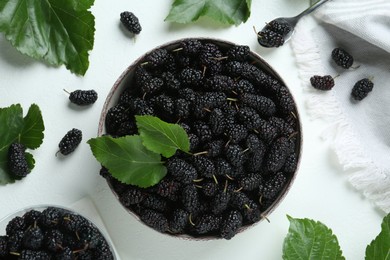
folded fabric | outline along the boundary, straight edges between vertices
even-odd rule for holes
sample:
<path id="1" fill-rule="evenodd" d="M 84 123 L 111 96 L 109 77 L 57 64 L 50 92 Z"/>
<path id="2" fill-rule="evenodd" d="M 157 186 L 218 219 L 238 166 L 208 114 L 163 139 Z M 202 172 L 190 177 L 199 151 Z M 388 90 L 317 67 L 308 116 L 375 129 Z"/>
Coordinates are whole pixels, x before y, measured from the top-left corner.
<path id="1" fill-rule="evenodd" d="M 323 133 L 323 137 L 330 141 L 332 148 L 335 152 L 352 185 L 362 192 L 386 213 L 390 212 L 390 61 L 390 0 L 332 0 L 326 3 L 313 13 L 317 24 L 308 30 L 305 21 L 311 18 L 302 19 L 298 24 L 291 44 L 296 57 L 300 75 L 307 94 L 307 108 L 313 118 L 322 118 L 328 120 L 329 126 Z M 364 78 L 369 78 L 374 84 L 373 90 L 362 101 L 357 101 L 351 98 L 351 92 L 355 83 Z M 354 57 L 354 62 L 351 68 L 347 69 L 337 66 L 331 57 L 332 50 L 338 47 L 343 48 Z M 330 75 L 334 77 L 335 85 L 330 91 L 323 91 L 312 88 L 309 78 L 314 75 Z"/>

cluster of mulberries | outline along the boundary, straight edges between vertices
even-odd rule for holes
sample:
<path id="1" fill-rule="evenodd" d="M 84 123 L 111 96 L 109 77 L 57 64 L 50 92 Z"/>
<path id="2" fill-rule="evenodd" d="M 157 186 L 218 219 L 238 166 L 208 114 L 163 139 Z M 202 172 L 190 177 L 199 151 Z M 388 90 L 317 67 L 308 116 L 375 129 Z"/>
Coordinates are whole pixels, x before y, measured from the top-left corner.
<path id="1" fill-rule="evenodd" d="M 258 40 L 259 44 L 265 47 L 279 47 L 283 45 L 285 40 L 285 37 L 292 31 L 292 27 L 291 26 L 287 21 L 279 19 L 275 19 L 268 23 L 266 25 L 262 30 L 257 33 Z"/>
<path id="2" fill-rule="evenodd" d="M 134 125 L 135 115 L 151 115 L 156 116 L 169 123 L 179 123 L 188 134 L 190 142 L 190 153 L 177 152 L 174 156 L 164 160 L 167 171 L 166 177 L 156 185 L 148 188 L 141 188 L 121 183 L 102 170 L 101 175 L 105 177 L 118 195 L 122 204 L 138 215 L 142 221 L 156 230 L 172 234 L 185 234 L 195 237 L 212 236 L 230 239 L 244 226 L 259 221 L 290 181 L 296 169 L 300 139 L 299 126 L 294 101 L 285 85 L 253 62 L 247 46 L 221 47 L 206 40 L 186 39 L 173 50 L 163 49 L 156 50 L 138 63 L 132 80 L 120 96 L 117 104 L 110 108 L 106 116 L 105 123 L 107 134 L 116 137 L 137 133 L 137 129 Z M 147 86 L 152 78 L 161 83 L 153 87 Z M 276 181 L 274 176 L 284 176 Z"/>
<path id="3" fill-rule="evenodd" d="M 374 85 L 371 78 L 362 78 L 354 84 L 351 93 L 351 98 L 356 101 L 360 101 L 366 97 L 372 90 Z M 334 63 L 338 66 L 344 69 L 354 68 L 352 67 L 354 60 L 353 56 L 344 49 L 339 47 L 332 49 L 331 57 Z M 310 78 L 310 82 L 313 87 L 319 90 L 330 90 L 335 86 L 334 77 L 327 75 L 323 76 L 315 75 Z"/>
<path id="4" fill-rule="evenodd" d="M 106 240 L 96 226 L 82 216 L 64 209 L 53 207 L 48 207 L 41 211 L 33 209 L 28 211 L 21 216 L 16 216 L 9 221 L 6 227 L 6 234 L 0 237 L 0 259 L 39 259 L 43 260 L 56 259 L 89 259 L 110 260 L 115 259 L 110 247 Z"/>

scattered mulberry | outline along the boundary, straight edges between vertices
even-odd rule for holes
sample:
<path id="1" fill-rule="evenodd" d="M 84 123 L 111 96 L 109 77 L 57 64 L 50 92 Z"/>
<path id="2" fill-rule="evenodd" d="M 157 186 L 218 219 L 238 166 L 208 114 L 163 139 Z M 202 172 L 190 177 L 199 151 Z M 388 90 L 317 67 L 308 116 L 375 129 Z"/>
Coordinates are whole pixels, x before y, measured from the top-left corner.
<path id="1" fill-rule="evenodd" d="M 140 218 L 144 223 L 156 230 L 160 232 L 164 232 L 168 231 L 169 225 L 168 226 L 168 221 L 167 219 L 163 214 L 153 210 L 147 209 L 145 209 L 141 211 Z"/>
<path id="2" fill-rule="evenodd" d="M 351 95 L 353 99 L 359 101 L 365 98 L 372 90 L 374 85 L 372 81 L 369 79 L 367 77 L 356 82 L 352 90 Z"/>
<path id="3" fill-rule="evenodd" d="M 24 145 L 20 143 L 13 143 L 9 146 L 8 151 L 8 167 L 11 173 L 15 176 L 21 178 L 25 177 L 31 170 L 29 167 L 27 160 L 25 151 L 26 149 Z"/>
<path id="4" fill-rule="evenodd" d="M 98 95 L 96 91 L 94 90 L 74 90 L 76 91 L 71 92 L 69 96 L 69 99 L 72 103 L 83 106 L 84 105 L 89 105 L 95 103 L 98 97 Z"/>
<path id="5" fill-rule="evenodd" d="M 261 46 L 268 47 L 279 47 L 283 45 L 284 44 L 284 40 L 283 35 L 269 29 L 265 29 L 259 32 L 258 33 L 258 42 Z"/>
<path id="6" fill-rule="evenodd" d="M 249 57 L 250 50 L 249 46 L 243 45 L 237 45 L 232 47 L 227 51 L 227 55 L 229 60 L 244 61 Z"/>
<path id="7" fill-rule="evenodd" d="M 82 134 L 81 130 L 74 128 L 73 128 L 65 134 L 65 135 L 61 140 L 58 146 L 59 146 L 59 152 L 64 155 L 67 155 L 73 152 L 81 142 L 82 138 Z"/>
<path id="8" fill-rule="evenodd" d="M 243 222 L 243 218 L 240 212 L 236 210 L 232 210 L 224 217 L 221 226 L 221 237 L 228 240 L 235 236 L 235 235 L 240 227 L 242 226 Z"/>
<path id="9" fill-rule="evenodd" d="M 332 76 L 328 75 L 323 76 L 315 75 L 310 78 L 311 85 L 315 88 L 321 90 L 331 90 L 334 86 L 334 79 Z"/>
<path id="10" fill-rule="evenodd" d="M 142 28 L 140 24 L 139 20 L 134 14 L 134 13 L 127 11 L 125 11 L 120 14 L 120 20 L 123 25 L 131 32 L 135 34 L 139 34 L 141 32 Z"/>
<path id="11" fill-rule="evenodd" d="M 248 93 L 244 93 L 240 95 L 240 101 L 247 106 L 248 106 L 256 110 L 261 116 L 266 117 L 272 116 L 276 111 L 276 106 L 274 102 L 269 98 L 262 96 L 254 94 Z"/>
<path id="12" fill-rule="evenodd" d="M 347 69 L 351 67 L 354 61 L 353 57 L 345 50 L 341 48 L 336 48 L 332 50 L 331 56 L 332 58 L 337 65 Z"/>
<path id="13" fill-rule="evenodd" d="M 285 163 L 286 159 L 288 155 L 289 147 L 289 141 L 288 139 L 284 137 L 280 137 L 272 143 L 265 157 L 265 166 L 268 171 L 275 172 L 279 171 L 283 166 Z"/>
<path id="14" fill-rule="evenodd" d="M 174 158 L 167 159 L 166 166 L 169 174 L 172 176 L 181 183 L 188 184 L 192 183 L 193 180 L 197 178 L 197 172 L 195 168 L 192 165 L 181 159 L 172 157 Z"/>

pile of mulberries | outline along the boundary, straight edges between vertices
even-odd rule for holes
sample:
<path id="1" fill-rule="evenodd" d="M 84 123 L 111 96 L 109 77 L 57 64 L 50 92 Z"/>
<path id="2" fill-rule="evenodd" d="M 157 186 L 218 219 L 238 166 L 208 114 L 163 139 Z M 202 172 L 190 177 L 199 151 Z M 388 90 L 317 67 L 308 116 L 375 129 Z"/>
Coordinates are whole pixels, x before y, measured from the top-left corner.
<path id="1" fill-rule="evenodd" d="M 0 236 L 0 259 L 38 259 L 42 260 L 57 259 L 83 259 L 114 260 L 113 253 L 107 241 L 95 225 L 80 215 L 64 209 L 56 207 L 47 207 L 41 211 L 32 209 L 19 216 L 14 217 L 7 223 L 6 230 L 6 234 Z"/>
<path id="2" fill-rule="evenodd" d="M 138 215 L 141 221 L 160 232 L 195 237 L 209 236 L 230 239 L 242 228 L 262 219 L 291 181 L 296 169 L 299 156 L 300 128 L 294 101 L 286 86 L 257 63 L 250 54 L 249 47 L 245 46 L 222 47 L 210 41 L 190 38 L 184 40 L 172 48 L 161 48 L 151 52 L 136 65 L 135 73 L 121 94 L 118 103 L 109 109 L 105 119 L 106 133 L 114 137 L 119 137 L 129 134 L 137 134 L 137 130 L 134 126 L 135 115 L 151 115 L 156 116 L 169 123 L 179 123 L 187 133 L 190 141 L 190 153 L 184 153 L 179 151 L 172 157 L 163 159 L 167 168 L 167 175 L 157 185 L 147 188 L 142 188 L 121 183 L 110 175 L 107 169 L 102 168 L 101 175 L 107 179 L 110 185 L 117 194 L 122 205 Z M 160 83 L 153 87 L 149 86 L 151 78 Z"/>
<path id="3" fill-rule="evenodd" d="M 291 26 L 286 20 L 279 19 L 275 19 L 268 23 L 266 25 L 262 30 L 257 33 L 258 41 L 259 44 L 264 47 L 279 47 L 283 45 L 285 41 L 285 37 L 291 32 L 293 28 Z"/>

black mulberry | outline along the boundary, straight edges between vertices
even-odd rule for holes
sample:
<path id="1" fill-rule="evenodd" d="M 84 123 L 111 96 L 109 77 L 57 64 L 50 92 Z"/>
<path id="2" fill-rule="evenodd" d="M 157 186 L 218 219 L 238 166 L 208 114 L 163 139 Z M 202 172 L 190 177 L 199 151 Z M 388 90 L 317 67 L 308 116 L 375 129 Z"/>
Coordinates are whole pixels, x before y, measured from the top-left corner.
<path id="1" fill-rule="evenodd" d="M 350 54 L 345 50 L 342 48 L 336 48 L 332 50 L 331 56 L 332 58 L 337 65 L 347 69 L 351 67 L 354 61 L 354 60 L 351 54 Z"/>
<path id="2" fill-rule="evenodd" d="M 315 88 L 319 90 L 331 90 L 334 86 L 335 85 L 333 76 L 327 75 L 323 76 L 315 75 L 310 78 L 311 85 Z"/>
<path id="3" fill-rule="evenodd" d="M 134 13 L 127 11 L 125 11 L 120 14 L 120 20 L 123 25 L 131 32 L 135 34 L 139 34 L 141 32 L 142 28 L 140 24 L 139 20 L 134 14 Z"/>
<path id="4" fill-rule="evenodd" d="M 374 83 L 369 79 L 367 77 L 356 82 L 352 90 L 351 95 L 353 99 L 359 101 L 365 98 L 373 89 Z"/>
<path id="5" fill-rule="evenodd" d="M 243 93 L 240 97 L 240 101 L 247 106 L 248 106 L 256 110 L 261 116 L 266 117 L 272 116 L 276 111 L 276 106 L 274 102 L 270 99 L 264 96 L 248 93 Z"/>
<path id="6" fill-rule="evenodd" d="M 237 45 L 228 49 L 227 54 L 229 60 L 244 61 L 249 57 L 250 50 L 249 46 L 243 45 Z"/>
<path id="7" fill-rule="evenodd" d="M 94 90 L 76 90 L 72 92 L 71 92 L 69 96 L 69 99 L 72 103 L 83 106 L 85 105 L 89 105 L 95 103 L 98 97 L 98 95 L 96 91 Z"/>
<path id="8" fill-rule="evenodd" d="M 187 184 L 192 183 L 193 180 L 197 178 L 197 172 L 195 168 L 190 164 L 183 160 L 178 158 L 171 158 L 167 160 L 166 165 L 169 174 L 174 178 L 180 182 Z"/>
<path id="9" fill-rule="evenodd" d="M 167 218 L 161 213 L 158 212 L 153 210 L 147 209 L 145 209 L 141 211 L 140 218 L 144 223 L 156 230 L 160 232 L 165 232 L 167 231 L 169 227 Z"/>
<path id="10" fill-rule="evenodd" d="M 31 170 L 29 167 L 26 156 L 25 151 L 26 149 L 24 145 L 20 143 L 13 143 L 9 146 L 8 153 L 8 167 L 11 173 L 15 176 L 21 178 L 25 177 Z"/>
<path id="11" fill-rule="evenodd" d="M 281 137 L 272 143 L 265 157 L 265 166 L 268 171 L 275 172 L 279 171 L 283 166 L 285 163 L 286 159 L 288 155 L 289 147 L 289 141 L 286 137 Z"/>
<path id="12" fill-rule="evenodd" d="M 195 232 L 198 234 L 204 234 L 209 233 L 213 231 L 217 230 L 220 228 L 221 218 L 220 216 L 216 216 L 211 214 L 206 214 L 199 217 L 195 224 Z"/>
<path id="13" fill-rule="evenodd" d="M 186 211 L 180 208 L 178 208 L 173 211 L 171 219 L 169 222 L 169 230 L 170 232 L 175 234 L 178 233 L 183 233 L 185 229 L 189 223 L 189 218 L 190 214 Z"/>
<path id="14" fill-rule="evenodd" d="M 283 45 L 284 44 L 284 40 L 283 35 L 269 29 L 265 29 L 259 32 L 258 33 L 258 42 L 261 46 L 268 47 L 279 47 Z"/>
<path id="15" fill-rule="evenodd" d="M 64 155 L 67 155 L 73 152 L 81 142 L 82 138 L 82 131 L 78 129 L 74 128 L 73 128 L 65 134 L 65 135 L 61 140 L 59 144 L 59 152 Z"/>
<path id="16" fill-rule="evenodd" d="M 224 217 L 221 226 L 221 237 L 222 237 L 229 240 L 230 239 L 235 236 L 235 235 L 240 227 L 242 226 L 243 222 L 243 218 L 240 212 L 236 210 L 232 210 Z"/>

